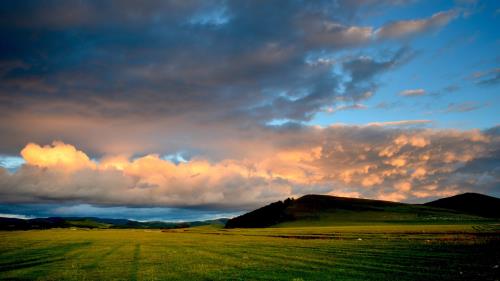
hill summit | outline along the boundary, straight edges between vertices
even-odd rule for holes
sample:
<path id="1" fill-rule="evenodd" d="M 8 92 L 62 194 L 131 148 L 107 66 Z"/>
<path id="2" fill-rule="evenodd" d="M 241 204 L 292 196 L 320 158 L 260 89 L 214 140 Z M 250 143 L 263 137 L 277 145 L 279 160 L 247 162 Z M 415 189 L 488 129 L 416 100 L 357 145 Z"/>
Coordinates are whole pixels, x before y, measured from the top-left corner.
<path id="1" fill-rule="evenodd" d="M 477 193 L 466 193 L 440 199 L 425 204 L 423 205 L 434 207 L 453 210 L 464 213 L 476 215 L 484 217 L 493 218 L 500 218 L 500 199 L 495 197 Z"/>

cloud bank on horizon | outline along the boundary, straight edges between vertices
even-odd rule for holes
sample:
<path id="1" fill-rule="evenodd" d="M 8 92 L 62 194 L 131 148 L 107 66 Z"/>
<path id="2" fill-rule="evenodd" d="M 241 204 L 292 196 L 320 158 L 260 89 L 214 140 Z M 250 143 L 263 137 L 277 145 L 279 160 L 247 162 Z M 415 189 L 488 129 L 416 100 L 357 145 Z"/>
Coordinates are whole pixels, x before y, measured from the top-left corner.
<path id="1" fill-rule="evenodd" d="M 26 0 L 0 4 L 0 163 L 0 204 L 46 203 L 92 204 L 106 206 L 146 206 L 227 208 L 256 206 L 290 196 L 318 193 L 414 202 L 470 191 L 500 196 L 500 160 L 498 127 L 499 53 L 499 3 L 495 1 L 444 1 L 438 2 L 393 0 L 337 1 L 149 1 L 145 3 L 130 1 L 33 1 Z"/>
<path id="2" fill-rule="evenodd" d="M 153 154 L 131 159 L 125 156 L 109 155 L 97 160 L 92 160 L 83 152 L 71 145 L 56 141 L 51 145 L 41 146 L 31 142 L 20 152 L 26 163 L 13 174 L 0 168 L 1 199 L 5 203 L 58 202 L 75 202 L 102 205 L 197 207 L 246 207 L 311 193 L 328 194 L 342 196 L 375 198 L 393 201 L 412 201 L 453 195 L 466 190 L 494 194 L 498 192 L 500 170 L 498 166 L 500 138 L 498 128 L 482 132 L 478 130 L 465 131 L 420 129 L 392 129 L 373 125 L 364 127 L 336 126 L 325 128 L 302 127 L 267 135 L 266 141 L 253 148 L 260 152 L 248 151 L 245 157 L 238 159 L 225 159 L 214 163 L 199 156 L 177 164 Z M 277 143 L 283 134 L 290 134 L 284 139 L 297 141 L 293 145 Z"/>

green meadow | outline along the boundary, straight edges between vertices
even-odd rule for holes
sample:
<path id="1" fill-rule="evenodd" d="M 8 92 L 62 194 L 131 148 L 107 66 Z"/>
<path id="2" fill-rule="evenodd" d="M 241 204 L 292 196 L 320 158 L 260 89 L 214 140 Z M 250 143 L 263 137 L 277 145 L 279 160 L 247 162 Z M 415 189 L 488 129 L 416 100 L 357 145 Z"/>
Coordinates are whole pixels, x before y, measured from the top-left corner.
<path id="1" fill-rule="evenodd" d="M 61 229 L 0 232 L 0 280 L 498 280 L 500 259 L 500 225 L 486 222 L 474 224 L 423 225 L 413 224 L 393 224 L 309 227 L 285 227 L 254 229 L 227 229 L 211 226 L 169 230 L 109 229 Z"/>

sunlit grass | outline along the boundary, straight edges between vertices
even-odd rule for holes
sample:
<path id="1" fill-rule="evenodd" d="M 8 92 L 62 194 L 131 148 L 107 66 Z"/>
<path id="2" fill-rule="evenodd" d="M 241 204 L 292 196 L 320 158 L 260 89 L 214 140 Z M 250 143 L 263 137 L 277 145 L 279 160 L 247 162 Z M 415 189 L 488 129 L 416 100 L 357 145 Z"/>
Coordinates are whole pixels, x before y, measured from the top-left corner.
<path id="1" fill-rule="evenodd" d="M 36 231 L 0 232 L 0 279 L 5 280 L 229 280 L 493 280 L 499 270 L 494 267 L 500 263 L 499 225 L 491 224 L 465 225 L 414 225 L 372 225 L 251 229 L 226 229 L 211 227 L 203 227 L 163 231 L 155 230 L 81 230 L 59 229 Z"/>

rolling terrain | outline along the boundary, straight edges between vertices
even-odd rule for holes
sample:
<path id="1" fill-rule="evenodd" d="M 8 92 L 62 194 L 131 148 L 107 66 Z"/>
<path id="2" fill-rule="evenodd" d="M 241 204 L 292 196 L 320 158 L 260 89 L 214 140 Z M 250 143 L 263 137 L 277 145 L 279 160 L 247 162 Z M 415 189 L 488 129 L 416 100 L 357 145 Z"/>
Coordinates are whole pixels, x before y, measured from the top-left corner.
<path id="1" fill-rule="evenodd" d="M 441 223 L 460 223 L 471 221 L 491 220 L 499 217 L 500 199 L 484 195 L 472 193 L 468 193 L 430 202 L 426 204 L 409 204 L 385 201 L 341 197 L 322 195 L 306 195 L 295 200 L 291 199 L 276 202 L 230 220 L 226 224 L 226 228 L 252 228 L 276 226 L 284 227 L 303 226 L 319 226 L 385 223 L 422 223 L 426 224 Z"/>
<path id="2" fill-rule="evenodd" d="M 383 201 L 314 195 L 308 195 L 295 200 L 289 199 L 277 202 L 228 221 L 224 228 L 224 220 L 193 222 L 186 226 L 91 218 L 55 218 L 13 221 L 34 224 L 51 223 L 49 229 L 41 229 L 0 231 L 0 280 L 292 280 L 296 281 L 315 280 L 448 280 L 480 281 L 497 280 L 500 275 L 500 223 L 498 219 L 475 216 L 476 210 L 448 204 L 438 201 L 440 208 L 435 207 L 436 203 L 415 205 Z M 475 206 L 486 206 L 484 201 Z M 490 207 L 495 208 L 496 198 Z M 461 199 L 474 195 L 465 194 Z"/>

